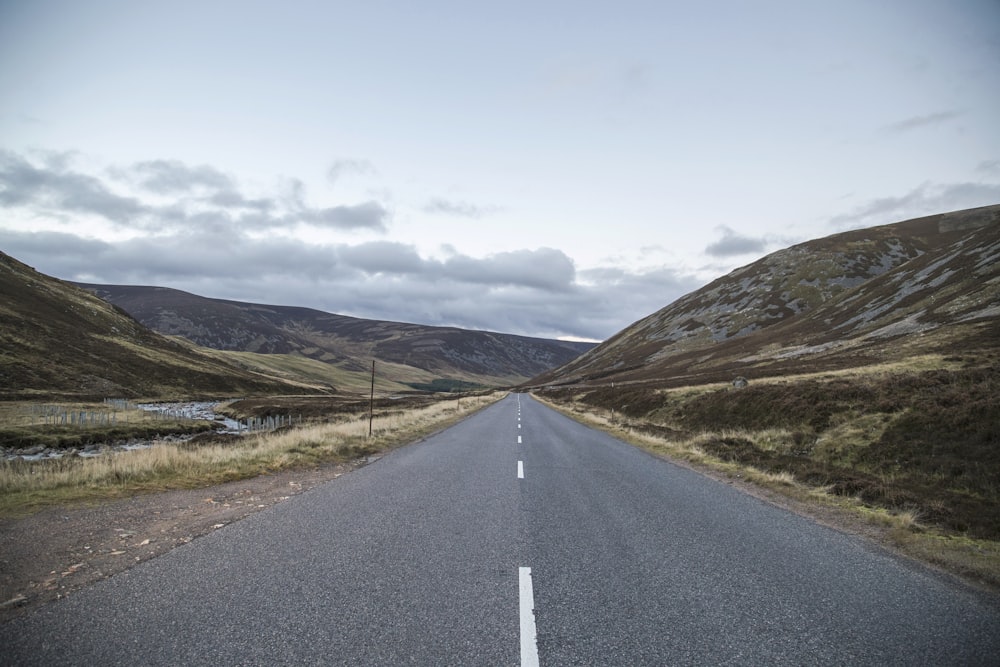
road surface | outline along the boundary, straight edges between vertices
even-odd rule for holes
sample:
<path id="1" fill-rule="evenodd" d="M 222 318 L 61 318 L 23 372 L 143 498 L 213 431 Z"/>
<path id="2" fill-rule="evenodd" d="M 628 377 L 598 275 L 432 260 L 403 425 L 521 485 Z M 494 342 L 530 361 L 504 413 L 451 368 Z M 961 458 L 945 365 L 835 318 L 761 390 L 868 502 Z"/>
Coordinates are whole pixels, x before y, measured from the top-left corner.
<path id="1" fill-rule="evenodd" d="M 14 665 L 993 665 L 1000 663 L 1000 609 L 994 601 L 859 540 L 813 523 L 573 422 L 525 395 L 515 394 L 428 440 L 395 451 L 367 466 L 0 627 L 0 663 Z"/>

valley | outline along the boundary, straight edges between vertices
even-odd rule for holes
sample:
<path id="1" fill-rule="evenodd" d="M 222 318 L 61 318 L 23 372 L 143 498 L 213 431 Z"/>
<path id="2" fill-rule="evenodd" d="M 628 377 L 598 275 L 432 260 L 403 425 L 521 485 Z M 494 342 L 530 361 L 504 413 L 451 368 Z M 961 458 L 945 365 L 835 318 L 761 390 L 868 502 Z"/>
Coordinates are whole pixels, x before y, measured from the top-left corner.
<path id="1" fill-rule="evenodd" d="M 530 392 L 553 407 L 650 451 L 862 535 L 994 591 L 1000 589 L 1000 462 L 998 376 L 1000 369 L 1000 205 L 846 232 L 781 250 L 728 274 L 640 320 L 598 345 L 351 318 L 307 309 L 214 300 L 166 288 L 70 284 L 37 272 L 1 254 L 0 446 L 71 452 L 131 437 L 163 438 L 171 433 L 207 431 L 191 440 L 97 460 L 76 455 L 53 461 L 6 461 L 0 470 L 1 514 L 15 522 L 90 503 L 262 480 L 350 468 L 459 419 L 500 396 L 493 388 Z M 208 400 L 227 418 L 245 421 L 296 415 L 271 432 L 250 436 L 214 434 L 211 421 L 102 423 L 81 430 L 51 423 L 35 429 L 6 416 L 39 404 L 63 405 L 67 411 L 95 410 L 106 397 L 134 400 Z M 367 436 L 368 409 L 383 431 Z"/>

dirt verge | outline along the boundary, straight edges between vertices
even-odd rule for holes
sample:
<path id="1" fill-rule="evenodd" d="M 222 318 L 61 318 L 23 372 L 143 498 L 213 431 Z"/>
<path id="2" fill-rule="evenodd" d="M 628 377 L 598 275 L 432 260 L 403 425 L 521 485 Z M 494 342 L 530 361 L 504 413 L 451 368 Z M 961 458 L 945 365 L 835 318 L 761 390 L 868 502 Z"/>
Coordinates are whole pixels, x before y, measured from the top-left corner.
<path id="1" fill-rule="evenodd" d="M 63 597 L 245 517 L 335 478 L 366 463 L 363 459 L 349 463 L 330 463 L 314 469 L 286 471 L 201 489 L 168 491 L 72 508 L 50 508 L 24 518 L 0 520 L 0 622 L 5 622 L 53 600 Z"/>

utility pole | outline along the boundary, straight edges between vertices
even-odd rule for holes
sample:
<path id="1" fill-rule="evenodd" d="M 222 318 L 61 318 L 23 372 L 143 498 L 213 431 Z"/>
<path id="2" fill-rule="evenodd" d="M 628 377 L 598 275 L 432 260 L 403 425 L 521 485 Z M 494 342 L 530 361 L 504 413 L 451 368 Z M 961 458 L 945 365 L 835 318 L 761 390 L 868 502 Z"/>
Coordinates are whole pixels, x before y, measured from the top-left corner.
<path id="1" fill-rule="evenodd" d="M 373 429 L 372 425 L 373 421 L 373 407 L 374 397 L 375 375 L 375 361 L 373 358 L 372 362 L 371 385 L 369 420 L 369 438 L 372 438 Z"/>

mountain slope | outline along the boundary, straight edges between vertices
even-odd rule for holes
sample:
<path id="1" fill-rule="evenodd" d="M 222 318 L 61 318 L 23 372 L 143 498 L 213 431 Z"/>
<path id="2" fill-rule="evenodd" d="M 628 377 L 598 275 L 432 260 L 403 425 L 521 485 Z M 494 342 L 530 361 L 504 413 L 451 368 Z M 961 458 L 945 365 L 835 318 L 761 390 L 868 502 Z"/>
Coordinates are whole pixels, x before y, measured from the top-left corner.
<path id="1" fill-rule="evenodd" d="M 1000 206 L 990 206 L 833 235 L 778 251 L 716 280 L 635 323 L 567 365 L 533 379 L 531 384 L 657 380 L 673 383 L 726 380 L 738 375 L 765 375 L 858 365 L 919 353 L 944 353 L 967 346 L 996 348 L 1000 294 Z"/>
<path id="2" fill-rule="evenodd" d="M 252 393 L 301 391 L 300 387 L 237 368 L 152 332 L 123 311 L 73 285 L 42 274 L 0 252 L 0 399 L 55 397 L 97 399 L 108 397 L 141 397 L 146 398 L 238 395 Z"/>
<path id="3" fill-rule="evenodd" d="M 404 377 L 406 368 L 413 369 L 422 384 L 438 381 L 479 383 L 496 385 L 517 383 L 567 362 L 594 345 L 589 343 L 569 342 L 463 329 L 361 319 L 304 308 L 246 303 L 207 298 L 168 288 L 154 287 L 80 284 L 83 288 L 124 309 L 145 325 L 163 334 L 182 336 L 200 345 L 221 350 L 304 356 L 331 364 L 345 371 L 365 372 L 373 359 L 399 366 L 393 370 L 401 381 L 415 383 Z"/>

